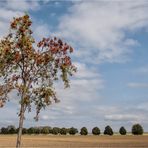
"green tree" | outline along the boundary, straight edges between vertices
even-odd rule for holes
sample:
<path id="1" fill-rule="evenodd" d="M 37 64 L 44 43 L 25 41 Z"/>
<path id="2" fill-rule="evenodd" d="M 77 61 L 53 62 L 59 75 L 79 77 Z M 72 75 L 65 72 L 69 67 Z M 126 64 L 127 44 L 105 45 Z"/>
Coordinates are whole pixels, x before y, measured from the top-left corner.
<path id="1" fill-rule="evenodd" d="M 60 133 L 60 128 L 56 127 L 55 126 L 52 130 L 52 134 L 56 135 Z"/>
<path id="2" fill-rule="evenodd" d="M 142 126 L 139 124 L 134 124 L 132 127 L 132 134 L 135 135 L 142 135 L 144 131 Z"/>
<path id="3" fill-rule="evenodd" d="M 92 130 L 92 134 L 95 135 L 100 135 L 100 129 L 98 127 L 94 127 Z"/>
<path id="4" fill-rule="evenodd" d="M 113 131 L 111 127 L 109 125 L 107 126 L 106 126 L 104 131 L 104 135 L 113 135 Z"/>
<path id="5" fill-rule="evenodd" d="M 47 127 L 43 127 L 41 131 L 42 134 L 49 134 L 49 128 Z"/>
<path id="6" fill-rule="evenodd" d="M 8 128 L 2 127 L 1 130 L 1 134 L 8 134 Z"/>
<path id="7" fill-rule="evenodd" d="M 119 129 L 119 133 L 122 135 L 126 135 L 127 132 L 125 128 L 123 126 Z"/>
<path id="8" fill-rule="evenodd" d="M 88 131 L 86 127 L 82 127 L 80 131 L 80 134 L 83 135 L 87 135 L 88 133 Z"/>
<path id="9" fill-rule="evenodd" d="M 31 128 L 27 129 L 27 133 L 30 134 L 34 134 L 35 133 L 35 129 L 33 127 L 29 127 Z"/>
<path id="10" fill-rule="evenodd" d="M 16 129 L 15 126 L 11 125 L 7 127 L 9 135 L 10 134 L 15 134 L 16 133 Z"/>
<path id="11" fill-rule="evenodd" d="M 79 132 L 78 131 L 76 128 L 72 127 L 68 130 L 70 135 L 74 135 Z"/>
<path id="12" fill-rule="evenodd" d="M 60 131 L 61 136 L 62 135 L 66 135 L 67 133 L 67 129 L 65 128 L 61 128 Z"/>
<path id="13" fill-rule="evenodd" d="M 75 66 L 71 63 L 70 53 L 73 53 L 73 48 L 66 43 L 65 43 L 60 39 L 55 38 L 57 37 L 51 38 L 43 38 L 38 44 L 33 37 L 31 27 L 32 22 L 28 14 L 21 17 L 14 18 L 10 26 L 10 33 L 4 38 L 0 40 L 0 78 L 2 83 L 0 85 L 0 107 L 3 107 L 7 100 L 10 93 L 15 90 L 17 94 L 20 99 L 19 101 L 20 105 L 19 118 L 19 127 L 16 145 L 17 148 L 21 146 L 21 138 L 23 126 L 24 119 L 24 115 L 26 110 L 31 111 L 32 106 L 35 106 L 36 112 L 35 120 L 38 120 L 41 109 L 44 109 L 53 102 L 59 102 L 59 100 L 57 99 L 55 90 L 53 86 L 54 82 L 60 77 L 64 83 L 65 87 L 69 87 L 69 78 L 76 70 Z"/>
<path id="14" fill-rule="evenodd" d="M 27 129 L 25 128 L 22 129 L 22 134 L 27 134 Z"/>

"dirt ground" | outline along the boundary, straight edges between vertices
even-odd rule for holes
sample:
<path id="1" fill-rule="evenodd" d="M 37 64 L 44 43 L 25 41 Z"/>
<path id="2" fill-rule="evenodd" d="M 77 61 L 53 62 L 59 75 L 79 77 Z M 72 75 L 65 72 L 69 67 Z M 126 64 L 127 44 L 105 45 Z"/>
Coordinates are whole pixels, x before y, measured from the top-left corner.
<path id="1" fill-rule="evenodd" d="M 25 148 L 148 148 L 148 135 L 138 136 L 130 136 L 132 135 L 122 136 L 117 135 L 111 136 L 62 136 L 44 135 L 26 135 L 22 137 L 22 147 Z M 0 148 L 11 148 L 15 147 L 16 135 L 0 135 Z"/>

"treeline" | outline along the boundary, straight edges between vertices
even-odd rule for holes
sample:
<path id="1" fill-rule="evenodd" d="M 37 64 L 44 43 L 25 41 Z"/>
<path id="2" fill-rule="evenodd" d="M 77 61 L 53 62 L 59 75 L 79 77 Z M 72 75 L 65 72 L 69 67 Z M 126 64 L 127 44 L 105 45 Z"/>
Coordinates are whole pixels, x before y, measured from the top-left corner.
<path id="1" fill-rule="evenodd" d="M 48 134 L 61 135 L 65 135 L 69 134 L 70 135 L 74 135 L 79 133 L 81 135 L 88 135 L 88 129 L 86 127 L 82 127 L 79 132 L 78 129 L 73 127 L 69 128 L 64 128 L 54 127 L 52 128 L 48 126 L 44 126 L 46 127 L 37 127 L 23 128 L 22 133 L 23 134 Z M 16 134 L 18 132 L 18 128 L 15 128 L 15 126 L 11 125 L 7 127 L 3 127 L 0 129 L 0 133 L 3 134 Z M 139 124 L 134 124 L 132 127 L 131 131 L 133 135 L 142 135 L 144 131 L 142 126 Z M 108 135 L 113 135 L 114 133 L 111 127 L 108 125 L 107 127 L 106 125 L 104 132 L 101 134 Z M 99 127 L 95 127 L 93 128 L 91 133 L 94 135 L 100 135 L 101 133 L 101 131 L 100 131 Z M 119 130 L 119 132 L 121 135 L 125 135 L 127 134 L 127 130 L 122 126 Z"/>

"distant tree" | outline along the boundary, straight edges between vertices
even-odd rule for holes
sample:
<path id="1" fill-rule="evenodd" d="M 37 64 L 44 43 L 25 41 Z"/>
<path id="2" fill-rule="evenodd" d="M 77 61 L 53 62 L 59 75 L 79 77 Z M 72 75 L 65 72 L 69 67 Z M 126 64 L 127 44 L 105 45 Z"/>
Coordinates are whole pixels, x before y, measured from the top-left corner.
<path id="1" fill-rule="evenodd" d="M 60 131 L 61 136 L 62 135 L 66 135 L 67 133 L 67 129 L 65 128 L 61 128 Z"/>
<path id="2" fill-rule="evenodd" d="M 70 53 L 73 53 L 73 48 L 66 43 L 65 43 L 60 39 L 55 38 L 57 37 L 51 38 L 43 38 L 38 44 L 33 37 L 31 28 L 32 22 L 29 15 L 25 14 L 25 15 L 21 17 L 15 18 L 11 21 L 10 30 L 8 35 L 0 40 L 0 77 L 1 81 L 0 86 L 0 107 L 3 107 L 8 100 L 10 96 L 9 94 L 13 91 L 17 92 L 19 99 L 17 99 L 20 105 L 19 118 L 19 127 L 17 140 L 16 147 L 19 148 L 21 144 L 21 138 L 25 113 L 27 109 L 30 113 L 32 107 L 35 107 L 36 111 L 36 115 L 35 119 L 38 120 L 40 111 L 48 106 L 53 102 L 57 103 L 59 100 L 57 99 L 55 90 L 53 85 L 56 80 L 61 79 L 64 83 L 65 88 L 69 86 L 69 77 L 73 75 L 76 70 L 75 66 L 71 63 Z"/>
<path id="3" fill-rule="evenodd" d="M 27 129 L 25 128 L 22 129 L 22 134 L 27 134 Z"/>
<path id="4" fill-rule="evenodd" d="M 27 129 L 27 133 L 30 134 L 34 134 L 35 133 L 35 129 L 33 127 L 29 127 L 31 128 Z"/>
<path id="5" fill-rule="evenodd" d="M 55 126 L 52 130 L 52 134 L 56 135 L 60 133 L 60 128 L 56 127 Z"/>
<path id="6" fill-rule="evenodd" d="M 111 127 L 110 126 L 106 126 L 104 131 L 104 135 L 113 135 L 113 131 Z"/>
<path id="7" fill-rule="evenodd" d="M 142 135 L 144 131 L 142 126 L 139 124 L 134 124 L 132 127 L 132 134 L 135 135 Z"/>
<path id="8" fill-rule="evenodd" d="M 42 134 L 49 134 L 49 128 L 47 127 L 43 127 L 41 131 Z"/>
<path id="9" fill-rule="evenodd" d="M 37 127 L 34 129 L 35 131 L 34 130 L 35 134 L 40 134 L 41 133 L 41 129 L 38 127 Z"/>
<path id="10" fill-rule="evenodd" d="M 10 134 L 15 134 L 16 133 L 16 129 L 15 126 L 11 125 L 7 127 L 9 135 Z"/>
<path id="11" fill-rule="evenodd" d="M 100 135 L 100 129 L 98 127 L 94 127 L 92 130 L 92 134 L 95 135 Z"/>
<path id="12" fill-rule="evenodd" d="M 127 132 L 125 128 L 123 126 L 119 129 L 119 133 L 122 135 L 126 135 Z"/>
<path id="13" fill-rule="evenodd" d="M 82 127 L 80 131 L 80 134 L 83 135 L 87 135 L 88 133 L 88 131 L 86 127 Z"/>
<path id="14" fill-rule="evenodd" d="M 49 134 L 52 134 L 53 133 L 53 129 L 50 127 L 48 127 L 49 131 Z"/>
<path id="15" fill-rule="evenodd" d="M 2 127 L 1 130 L 1 134 L 8 134 L 8 128 Z"/>
<path id="16" fill-rule="evenodd" d="M 79 132 L 78 131 L 76 128 L 72 127 L 69 129 L 69 133 L 70 135 L 74 135 Z"/>

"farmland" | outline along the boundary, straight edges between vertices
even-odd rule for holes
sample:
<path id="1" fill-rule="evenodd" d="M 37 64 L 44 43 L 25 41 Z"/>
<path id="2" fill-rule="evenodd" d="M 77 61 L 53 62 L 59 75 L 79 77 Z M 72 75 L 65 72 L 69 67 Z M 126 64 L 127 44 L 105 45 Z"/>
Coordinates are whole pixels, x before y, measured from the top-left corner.
<path id="1" fill-rule="evenodd" d="M 148 135 L 138 136 L 127 135 L 125 136 L 116 135 L 112 136 L 103 136 L 105 135 L 97 136 L 91 136 L 93 135 L 85 136 L 76 135 L 74 136 L 62 136 L 44 135 L 23 135 L 22 138 L 22 147 L 33 148 L 148 148 Z M 15 147 L 16 135 L 0 135 L 0 148 L 11 148 Z"/>

